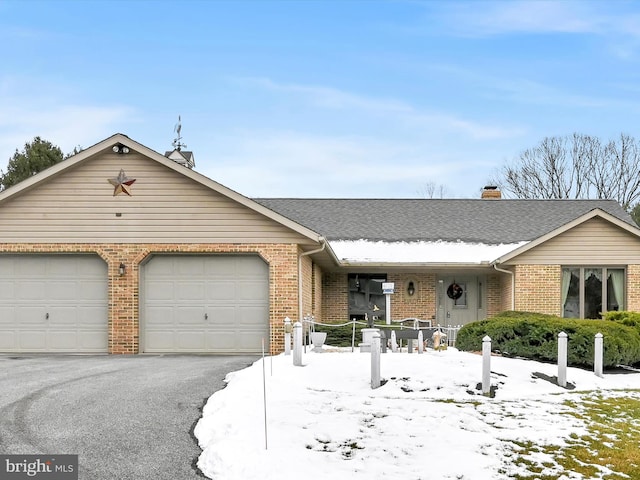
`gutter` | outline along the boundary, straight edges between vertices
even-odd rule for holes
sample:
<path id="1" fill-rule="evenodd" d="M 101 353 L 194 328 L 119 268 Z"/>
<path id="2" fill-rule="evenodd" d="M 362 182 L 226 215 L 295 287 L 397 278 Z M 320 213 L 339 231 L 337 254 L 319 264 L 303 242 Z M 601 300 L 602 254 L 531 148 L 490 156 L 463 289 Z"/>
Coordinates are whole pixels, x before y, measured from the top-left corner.
<path id="1" fill-rule="evenodd" d="M 513 311 L 515 311 L 515 275 L 512 271 L 499 268 L 495 263 L 492 264 L 496 271 L 505 273 L 510 275 L 511 277 L 512 288 L 511 309 Z"/>
<path id="2" fill-rule="evenodd" d="M 301 253 L 298 258 L 298 295 L 299 320 L 297 320 L 301 322 L 303 317 L 303 305 L 302 290 L 303 286 L 302 273 L 302 265 L 301 261 L 302 257 L 318 253 L 324 250 L 327 245 L 326 239 L 321 236 L 318 239 L 322 246 L 317 249 Z"/>

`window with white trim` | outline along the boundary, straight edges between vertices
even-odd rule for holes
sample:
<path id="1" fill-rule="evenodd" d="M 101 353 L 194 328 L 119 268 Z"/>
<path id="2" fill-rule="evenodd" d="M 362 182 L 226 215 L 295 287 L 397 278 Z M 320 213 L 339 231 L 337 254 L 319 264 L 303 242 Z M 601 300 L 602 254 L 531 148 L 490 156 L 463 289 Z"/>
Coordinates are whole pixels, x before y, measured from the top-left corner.
<path id="1" fill-rule="evenodd" d="M 572 267 L 562 267 L 562 280 L 561 289 L 563 312 L 563 318 L 573 318 L 600 319 L 603 312 L 625 310 L 625 269 L 620 267 Z"/>

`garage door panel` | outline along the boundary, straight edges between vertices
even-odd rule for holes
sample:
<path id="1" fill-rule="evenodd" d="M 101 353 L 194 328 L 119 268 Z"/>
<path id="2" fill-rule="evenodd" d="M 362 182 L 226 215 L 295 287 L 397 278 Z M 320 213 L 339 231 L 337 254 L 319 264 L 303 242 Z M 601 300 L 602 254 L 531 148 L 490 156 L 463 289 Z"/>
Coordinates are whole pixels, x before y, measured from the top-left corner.
<path id="1" fill-rule="evenodd" d="M 47 351 L 47 331 L 35 330 L 31 331 L 27 330 L 23 330 L 19 332 L 19 350 L 24 351 L 31 351 L 35 352 L 42 351 Z"/>
<path id="2" fill-rule="evenodd" d="M 104 278 L 99 280 L 83 280 L 76 285 L 79 287 L 80 297 L 81 298 L 86 301 L 94 301 L 101 304 L 104 304 L 105 297 L 106 283 Z"/>
<path id="3" fill-rule="evenodd" d="M 155 331 L 147 332 L 146 337 L 146 341 L 159 351 L 169 352 L 174 351 L 174 329 L 162 331 L 161 330 Z"/>
<path id="4" fill-rule="evenodd" d="M 236 274 L 237 262 L 238 264 L 237 258 L 230 256 L 225 257 L 221 256 L 216 258 L 208 258 L 203 263 L 205 266 L 205 273 L 209 276 L 228 277 L 234 277 Z"/>
<path id="5" fill-rule="evenodd" d="M 173 299 L 174 291 L 174 283 L 171 281 L 150 281 L 146 286 L 145 294 L 148 301 L 165 301 Z"/>
<path id="6" fill-rule="evenodd" d="M 18 305 L 15 309 L 15 319 L 18 327 L 25 326 L 32 329 L 35 326 L 45 326 L 46 309 L 44 307 L 36 306 L 30 306 Z"/>
<path id="7" fill-rule="evenodd" d="M 239 277 L 243 277 L 243 276 L 252 278 L 259 277 L 268 277 L 268 267 L 266 263 L 262 262 L 241 262 L 237 264 L 237 273 Z"/>
<path id="8" fill-rule="evenodd" d="M 175 290 L 177 295 L 176 299 L 177 298 L 188 301 L 189 300 L 195 300 L 202 299 L 205 291 L 206 286 L 204 282 L 184 282 L 177 285 Z"/>
<path id="9" fill-rule="evenodd" d="M 60 307 L 52 308 L 49 313 L 49 318 L 45 320 L 47 327 L 51 329 L 59 328 L 68 328 L 77 325 L 78 321 L 76 308 L 72 306 L 67 307 Z"/>
<path id="10" fill-rule="evenodd" d="M 178 308 L 174 309 L 174 317 L 177 325 L 197 325 L 201 327 L 206 323 L 204 309 L 199 306 L 194 307 L 190 307 Z"/>
<path id="11" fill-rule="evenodd" d="M 5 300 L 13 299 L 15 296 L 14 282 L 8 281 L 0 281 L 0 304 Z"/>
<path id="12" fill-rule="evenodd" d="M 43 295 L 48 294 L 48 287 L 47 282 L 43 281 L 19 280 L 15 284 L 16 292 L 15 298 L 19 301 L 30 300 L 43 300 Z"/>
<path id="13" fill-rule="evenodd" d="M 41 277 L 46 277 L 47 269 L 47 261 L 53 261 L 53 257 L 48 257 L 43 261 L 44 257 L 37 255 L 31 256 L 21 256 L 18 258 L 14 258 L 14 273 L 16 276 L 29 277 L 37 276 Z"/>
<path id="14" fill-rule="evenodd" d="M 102 335 L 97 335 L 90 331 L 79 331 L 78 333 L 77 340 L 82 349 L 88 352 L 100 352 L 104 350 L 104 345 L 108 343 L 108 335 L 106 332 Z"/>
<path id="15" fill-rule="evenodd" d="M 223 352 L 230 352 L 238 349 L 236 332 L 232 330 L 219 330 L 214 332 L 208 332 L 206 335 L 206 340 L 208 347 L 212 350 Z"/>
<path id="16" fill-rule="evenodd" d="M 18 337 L 17 332 L 10 330 L 3 330 L 3 333 L 0 337 L 0 351 L 8 351 L 12 350 L 18 341 Z"/>
<path id="17" fill-rule="evenodd" d="M 11 306 L 3 306 L 0 300 L 0 331 L 4 332 L 9 330 L 13 328 L 16 321 L 15 318 L 15 307 Z"/>
<path id="18" fill-rule="evenodd" d="M 142 344 L 145 352 L 177 352 L 258 353 L 261 348 L 261 339 L 268 336 L 269 299 L 268 276 L 268 266 L 260 257 L 248 255 L 202 255 L 198 256 L 182 255 L 159 255 L 150 259 L 143 269 L 143 283 L 141 291 L 143 301 Z M 248 329 L 241 333 L 239 328 L 247 325 Z M 166 301 L 171 296 L 171 302 Z"/>
<path id="19" fill-rule="evenodd" d="M 175 336 L 176 341 L 174 348 L 180 351 L 200 352 L 206 350 L 205 337 L 204 333 L 201 329 L 200 331 L 188 331 L 178 332 Z"/>
<path id="20" fill-rule="evenodd" d="M 105 323 L 105 321 L 108 317 L 108 310 L 106 306 L 100 305 L 94 306 L 86 306 L 82 307 L 77 310 L 78 319 L 80 328 L 87 328 L 95 331 L 98 327 L 102 327 Z M 106 336 L 106 329 L 103 330 Z"/>
<path id="21" fill-rule="evenodd" d="M 73 351 L 78 343 L 78 337 L 77 332 L 73 331 L 53 331 L 49 333 L 49 339 L 50 343 L 49 348 L 58 351 Z"/>
<path id="22" fill-rule="evenodd" d="M 208 284 L 208 299 L 218 302 L 221 301 L 235 301 L 237 294 L 237 287 L 235 282 L 229 280 L 225 281 L 213 281 Z"/>
<path id="23" fill-rule="evenodd" d="M 158 276 L 166 276 L 171 277 L 173 270 L 173 264 L 168 262 L 161 262 L 149 261 L 144 267 L 146 273 L 149 278 L 152 278 Z"/>
<path id="24" fill-rule="evenodd" d="M 248 326 L 252 326 L 258 331 L 260 326 L 264 324 L 267 320 L 265 317 L 263 308 L 256 306 L 244 306 L 240 307 L 236 313 L 236 317 L 238 320 L 240 325 Z"/>
<path id="25" fill-rule="evenodd" d="M 155 307 L 148 307 L 146 310 L 146 318 L 149 324 L 155 326 L 155 328 L 165 328 L 169 325 L 173 325 L 173 312 L 170 307 L 162 306 L 157 306 Z"/>
<path id="26" fill-rule="evenodd" d="M 215 313 L 212 317 L 214 324 L 218 326 L 227 325 L 234 325 L 236 318 L 236 309 L 235 305 L 227 305 L 225 306 L 213 306 L 210 308 L 215 309 Z"/>
<path id="27" fill-rule="evenodd" d="M 252 300 L 256 298 L 264 298 L 265 295 L 268 295 L 268 285 L 263 282 L 255 282 L 246 281 L 241 284 L 238 289 L 239 293 L 239 298 L 245 300 Z"/>
<path id="28" fill-rule="evenodd" d="M 106 352 L 108 347 L 108 295 L 106 263 L 96 255 L 74 255 L 68 254 L 52 255 L 0 255 L 0 339 L 0 352 L 70 352 L 89 353 Z"/>
<path id="29" fill-rule="evenodd" d="M 69 262 L 65 256 L 61 256 L 59 257 L 51 257 L 46 266 L 46 272 L 47 276 L 55 275 L 61 277 L 73 277 L 78 275 L 84 269 L 75 262 Z"/>
<path id="30" fill-rule="evenodd" d="M 82 298 L 82 285 L 75 281 L 61 281 L 50 283 L 47 287 L 49 290 L 49 295 L 57 301 L 72 301 L 79 297 Z"/>
<path id="31" fill-rule="evenodd" d="M 173 258 L 174 266 L 174 272 L 181 276 L 202 276 L 205 272 L 205 267 L 200 257 L 196 256 L 186 256 L 183 258 Z"/>
<path id="32" fill-rule="evenodd" d="M 2 261 L 0 263 L 0 278 L 16 278 L 16 264 L 13 257 L 7 257 Z"/>
<path id="33" fill-rule="evenodd" d="M 239 331 L 236 335 L 237 348 L 242 351 L 252 351 L 261 350 L 262 346 L 262 336 L 258 336 L 253 332 L 245 332 Z M 265 336 L 265 349 L 269 339 Z"/>

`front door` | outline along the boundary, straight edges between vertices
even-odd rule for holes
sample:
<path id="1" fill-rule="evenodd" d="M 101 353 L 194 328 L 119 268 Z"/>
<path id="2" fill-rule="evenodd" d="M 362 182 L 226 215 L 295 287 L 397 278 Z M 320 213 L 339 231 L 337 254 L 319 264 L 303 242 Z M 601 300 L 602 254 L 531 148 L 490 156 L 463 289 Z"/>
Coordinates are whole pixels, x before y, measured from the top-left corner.
<path id="1" fill-rule="evenodd" d="M 438 278 L 437 287 L 437 316 L 436 323 L 443 326 L 457 326 L 462 325 L 486 318 L 486 304 L 485 287 L 486 281 L 484 276 L 468 275 L 457 275 L 455 276 L 442 276 Z"/>

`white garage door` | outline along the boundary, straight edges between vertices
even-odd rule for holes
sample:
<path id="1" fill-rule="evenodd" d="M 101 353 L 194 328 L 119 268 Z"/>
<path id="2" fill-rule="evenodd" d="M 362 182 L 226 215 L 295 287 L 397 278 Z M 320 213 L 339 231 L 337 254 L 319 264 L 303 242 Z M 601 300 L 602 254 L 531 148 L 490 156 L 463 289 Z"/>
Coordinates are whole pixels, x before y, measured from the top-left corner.
<path id="1" fill-rule="evenodd" d="M 0 255 L 0 352 L 54 352 L 101 353 L 108 351 L 108 295 L 106 263 L 96 255 Z"/>
<path id="2" fill-rule="evenodd" d="M 269 317 L 269 293 L 268 266 L 260 257 L 253 255 L 161 255 L 153 257 L 144 267 L 142 294 L 144 306 L 142 347 L 145 352 L 155 352 L 257 353 L 261 351 L 263 338 L 268 349 Z"/>

